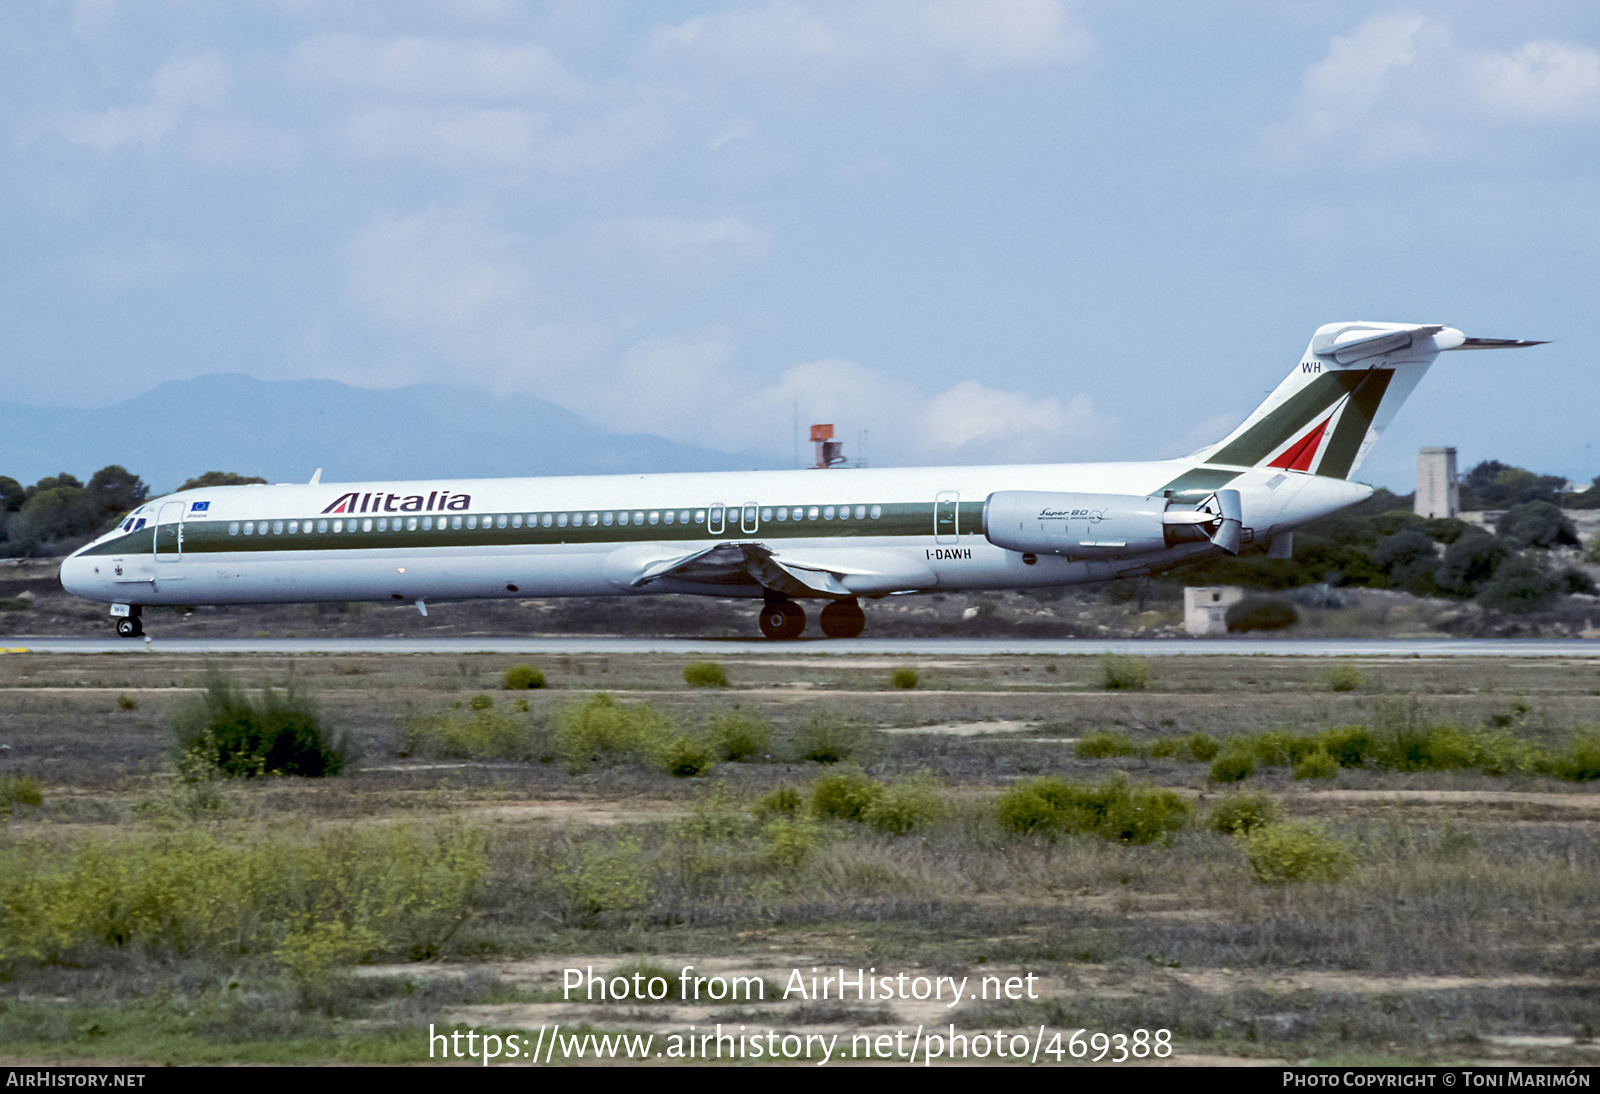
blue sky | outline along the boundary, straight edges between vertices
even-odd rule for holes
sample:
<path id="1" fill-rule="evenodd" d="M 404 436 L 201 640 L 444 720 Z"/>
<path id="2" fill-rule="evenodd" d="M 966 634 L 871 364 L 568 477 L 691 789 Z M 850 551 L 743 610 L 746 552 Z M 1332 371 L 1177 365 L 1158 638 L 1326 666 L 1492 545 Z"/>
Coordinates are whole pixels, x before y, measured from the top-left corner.
<path id="1" fill-rule="evenodd" d="M 643 431 L 787 464 L 793 421 L 830 420 L 877 465 L 1175 456 L 1223 435 L 1285 374 L 1319 323 L 1351 319 L 1450 323 L 1475 336 L 1554 338 L 1555 345 L 1514 353 L 1445 355 L 1357 477 L 1409 491 L 1418 445 L 1455 444 L 1464 466 L 1490 457 L 1586 479 L 1600 472 L 1593 441 L 1600 392 L 1588 343 L 1600 253 L 1600 6 L 1575 1 L 1420 3 L 990 0 L 710 3 L 297 0 L 239 2 L 79 0 L 2 8 L 0 343 L 8 402 L 99 407 L 175 378 L 222 371 L 388 387 L 423 381 L 542 396 L 610 430 Z"/>

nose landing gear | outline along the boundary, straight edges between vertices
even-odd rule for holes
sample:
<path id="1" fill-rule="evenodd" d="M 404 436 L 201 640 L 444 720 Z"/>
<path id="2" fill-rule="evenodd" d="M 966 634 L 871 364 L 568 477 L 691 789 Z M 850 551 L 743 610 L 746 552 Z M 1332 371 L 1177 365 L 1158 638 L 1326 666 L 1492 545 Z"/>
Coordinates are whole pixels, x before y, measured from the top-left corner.
<path id="1" fill-rule="evenodd" d="M 112 611 L 126 613 L 112 619 L 115 631 L 119 637 L 128 638 L 135 638 L 143 636 L 144 632 L 142 626 L 141 611 L 142 605 L 114 605 Z"/>

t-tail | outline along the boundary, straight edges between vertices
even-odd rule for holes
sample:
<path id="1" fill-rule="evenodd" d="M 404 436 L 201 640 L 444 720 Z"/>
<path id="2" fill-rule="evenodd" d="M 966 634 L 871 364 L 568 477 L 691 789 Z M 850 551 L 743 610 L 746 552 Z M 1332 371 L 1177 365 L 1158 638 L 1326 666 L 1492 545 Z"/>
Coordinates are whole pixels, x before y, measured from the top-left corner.
<path id="1" fill-rule="evenodd" d="M 1447 326 L 1344 321 L 1319 327 L 1296 367 L 1244 423 L 1223 440 L 1194 454 L 1207 465 L 1280 469 L 1340 479 L 1347 479 L 1357 468 L 1440 352 L 1452 350 L 1514 348 L 1545 344 L 1537 341 L 1471 338 Z"/>

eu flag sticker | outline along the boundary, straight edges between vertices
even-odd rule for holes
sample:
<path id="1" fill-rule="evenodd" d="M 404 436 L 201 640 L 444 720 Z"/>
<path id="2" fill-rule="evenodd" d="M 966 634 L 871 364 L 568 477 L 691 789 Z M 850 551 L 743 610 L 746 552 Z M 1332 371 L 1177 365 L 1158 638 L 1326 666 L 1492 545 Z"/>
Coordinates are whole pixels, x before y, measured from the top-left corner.
<path id="1" fill-rule="evenodd" d="M 202 512 L 209 510 L 209 501 L 194 501 L 191 506 L 191 512 Z"/>

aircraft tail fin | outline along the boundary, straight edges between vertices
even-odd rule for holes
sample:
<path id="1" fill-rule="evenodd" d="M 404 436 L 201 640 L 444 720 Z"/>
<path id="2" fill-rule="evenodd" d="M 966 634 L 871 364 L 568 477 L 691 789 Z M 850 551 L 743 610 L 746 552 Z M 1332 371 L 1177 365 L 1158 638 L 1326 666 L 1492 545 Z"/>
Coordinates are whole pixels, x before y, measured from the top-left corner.
<path id="1" fill-rule="evenodd" d="M 1462 332 L 1445 326 L 1343 321 L 1319 327 L 1295 369 L 1241 425 L 1221 441 L 1194 454 L 1205 463 L 1245 467 L 1270 467 L 1343 479 L 1353 473 L 1440 352 L 1457 349 L 1513 348 L 1544 343 L 1528 341 L 1466 338 Z"/>

